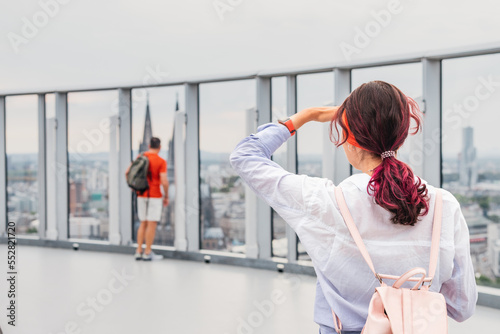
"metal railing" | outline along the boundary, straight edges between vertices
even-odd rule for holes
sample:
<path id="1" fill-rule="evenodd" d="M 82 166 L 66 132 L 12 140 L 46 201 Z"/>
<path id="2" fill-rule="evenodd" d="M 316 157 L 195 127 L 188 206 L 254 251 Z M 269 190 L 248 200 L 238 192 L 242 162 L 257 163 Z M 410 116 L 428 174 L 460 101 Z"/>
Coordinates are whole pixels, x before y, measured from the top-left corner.
<path id="1" fill-rule="evenodd" d="M 5 100 L 6 96 L 38 94 L 39 149 L 38 156 L 39 206 L 40 224 L 39 240 L 25 242 L 39 244 L 60 244 L 67 248 L 71 241 L 68 237 L 68 205 L 60 204 L 69 202 L 68 185 L 68 129 L 67 120 L 68 106 L 67 93 L 114 89 L 118 91 L 118 115 L 114 117 L 112 129 L 117 135 L 116 149 L 111 150 L 110 174 L 123 175 L 131 161 L 132 103 L 132 89 L 183 85 L 185 93 L 185 110 L 176 116 L 176 126 L 181 127 L 183 132 L 177 132 L 176 154 L 182 157 L 176 168 L 180 182 L 177 186 L 177 193 L 183 197 L 176 200 L 175 247 L 170 249 L 177 257 L 198 259 L 210 252 L 200 250 L 200 213 L 199 202 L 187 199 L 200 198 L 199 117 L 199 84 L 249 79 L 254 79 L 256 84 L 256 110 L 247 115 L 247 132 L 255 131 L 257 126 L 271 121 L 271 77 L 287 76 L 287 114 L 296 113 L 297 89 L 297 75 L 327 72 L 333 72 L 335 104 L 340 104 L 351 93 L 351 71 L 355 69 L 421 62 L 423 74 L 423 106 L 425 117 L 422 139 L 423 143 L 442 137 L 442 83 L 441 66 L 442 60 L 456 58 L 500 53 L 500 43 L 495 43 L 454 49 L 374 59 L 335 63 L 305 68 L 295 68 L 237 74 L 224 76 L 181 78 L 148 85 L 136 84 L 111 87 L 56 87 L 45 90 L 0 92 L 0 165 L 4 172 L 0 173 L 0 216 L 7 222 L 6 169 L 6 109 Z M 216 253 L 212 258 L 246 266 L 267 267 L 273 262 L 271 245 L 272 241 L 270 209 L 266 204 L 247 191 L 246 196 L 247 205 L 252 208 L 246 218 L 245 229 L 247 251 L 245 257 Z M 129 205 L 120 205 L 120 203 L 131 203 L 132 197 L 123 177 L 110 179 L 110 186 L 114 187 L 110 194 L 110 229 L 109 248 L 125 250 L 132 248 L 132 211 Z M 323 163 L 330 167 L 324 168 L 323 174 L 337 184 L 352 173 L 342 150 L 331 150 L 323 154 Z M 423 154 L 422 177 L 431 184 L 442 185 L 441 142 L 437 142 L 437 149 Z M 285 264 L 311 273 L 310 266 L 297 261 L 297 249 L 293 231 L 288 230 L 288 255 Z M 46 125 L 45 94 L 55 93 L 56 105 L 55 120 Z M 295 164 L 297 145 L 294 139 L 288 141 L 288 156 L 290 167 Z M 54 128 L 54 132 L 48 135 L 46 128 Z M 5 236 L 5 226 L 1 226 L 1 233 Z M 99 244 L 99 250 L 105 249 L 106 245 Z"/>

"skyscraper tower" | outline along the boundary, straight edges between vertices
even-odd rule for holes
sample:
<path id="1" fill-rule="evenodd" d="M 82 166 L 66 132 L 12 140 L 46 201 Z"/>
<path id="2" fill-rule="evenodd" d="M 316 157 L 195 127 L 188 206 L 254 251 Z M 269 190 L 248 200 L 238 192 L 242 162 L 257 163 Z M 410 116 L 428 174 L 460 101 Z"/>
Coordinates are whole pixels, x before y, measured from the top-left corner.
<path id="1" fill-rule="evenodd" d="M 174 121 L 174 125 L 172 134 L 172 138 L 169 140 L 168 147 L 167 168 L 167 175 L 169 182 L 174 182 L 174 176 L 175 178 L 174 170 L 175 158 L 174 151 L 174 147 L 175 125 L 175 119 Z M 176 101 L 175 112 L 179 111 L 179 107 L 178 94 L 176 94 Z"/>
<path id="2" fill-rule="evenodd" d="M 147 95 L 147 99 L 146 114 L 144 126 L 143 139 L 140 145 L 139 149 L 139 153 L 142 153 L 148 151 L 151 138 L 153 137 L 152 132 L 151 119 L 150 115 L 149 102 L 149 92 Z"/>
<path id="3" fill-rule="evenodd" d="M 476 185 L 478 177 L 477 168 L 477 154 L 476 149 L 474 145 L 474 130 L 471 126 L 463 128 L 462 139 L 462 148 L 461 152 L 459 156 L 459 180 L 461 185 L 466 187 L 471 188 Z"/>

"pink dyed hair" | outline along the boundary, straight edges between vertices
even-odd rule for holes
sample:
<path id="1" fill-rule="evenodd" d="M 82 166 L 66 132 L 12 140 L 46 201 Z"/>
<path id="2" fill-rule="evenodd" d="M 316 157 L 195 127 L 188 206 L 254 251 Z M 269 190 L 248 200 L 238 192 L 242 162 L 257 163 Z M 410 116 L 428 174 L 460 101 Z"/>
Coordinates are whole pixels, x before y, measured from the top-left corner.
<path id="1" fill-rule="evenodd" d="M 360 86 L 350 94 L 340 107 L 337 113 L 330 123 L 330 137 L 337 147 L 346 142 L 348 137 L 353 136 L 361 148 L 373 156 L 380 156 L 383 151 L 397 151 L 403 144 L 409 133 L 415 134 L 421 129 L 421 113 L 417 103 L 393 85 L 382 81 L 371 81 Z M 368 184 L 368 192 L 373 196 L 376 203 L 392 213 L 391 221 L 396 224 L 413 225 L 417 222 L 419 217 L 428 214 L 427 186 L 416 176 L 408 165 L 394 157 L 390 157 L 382 160 L 381 164 L 376 167 Z M 415 124 L 413 131 L 409 131 L 412 119 Z M 342 128 L 343 138 L 341 141 L 338 126 Z M 344 121 L 344 113 L 349 127 Z M 336 137 L 333 135 L 335 129 Z"/>

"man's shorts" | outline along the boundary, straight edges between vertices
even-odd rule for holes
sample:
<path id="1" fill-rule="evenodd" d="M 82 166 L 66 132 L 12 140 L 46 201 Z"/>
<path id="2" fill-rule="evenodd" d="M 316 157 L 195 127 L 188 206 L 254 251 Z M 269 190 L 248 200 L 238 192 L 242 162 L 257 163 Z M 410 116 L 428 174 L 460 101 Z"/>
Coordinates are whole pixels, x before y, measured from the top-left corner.
<path id="1" fill-rule="evenodd" d="M 163 200 L 164 199 L 160 198 L 137 197 L 137 203 L 138 217 L 140 221 L 154 221 L 158 222 L 161 218 L 163 205 Z"/>

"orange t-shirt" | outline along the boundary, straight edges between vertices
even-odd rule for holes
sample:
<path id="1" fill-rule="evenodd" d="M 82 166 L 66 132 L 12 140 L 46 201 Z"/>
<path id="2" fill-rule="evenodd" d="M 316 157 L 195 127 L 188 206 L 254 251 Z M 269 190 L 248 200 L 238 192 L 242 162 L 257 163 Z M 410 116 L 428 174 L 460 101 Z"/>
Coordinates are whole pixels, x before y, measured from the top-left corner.
<path id="1" fill-rule="evenodd" d="M 138 197 L 148 197 L 148 193 L 150 198 L 159 198 L 163 197 L 160 187 L 161 184 L 160 179 L 160 173 L 167 173 L 167 165 L 166 161 L 157 154 L 148 151 L 143 154 L 149 159 L 149 163 L 148 176 L 149 189 L 145 191 L 141 196 L 138 192 Z"/>

